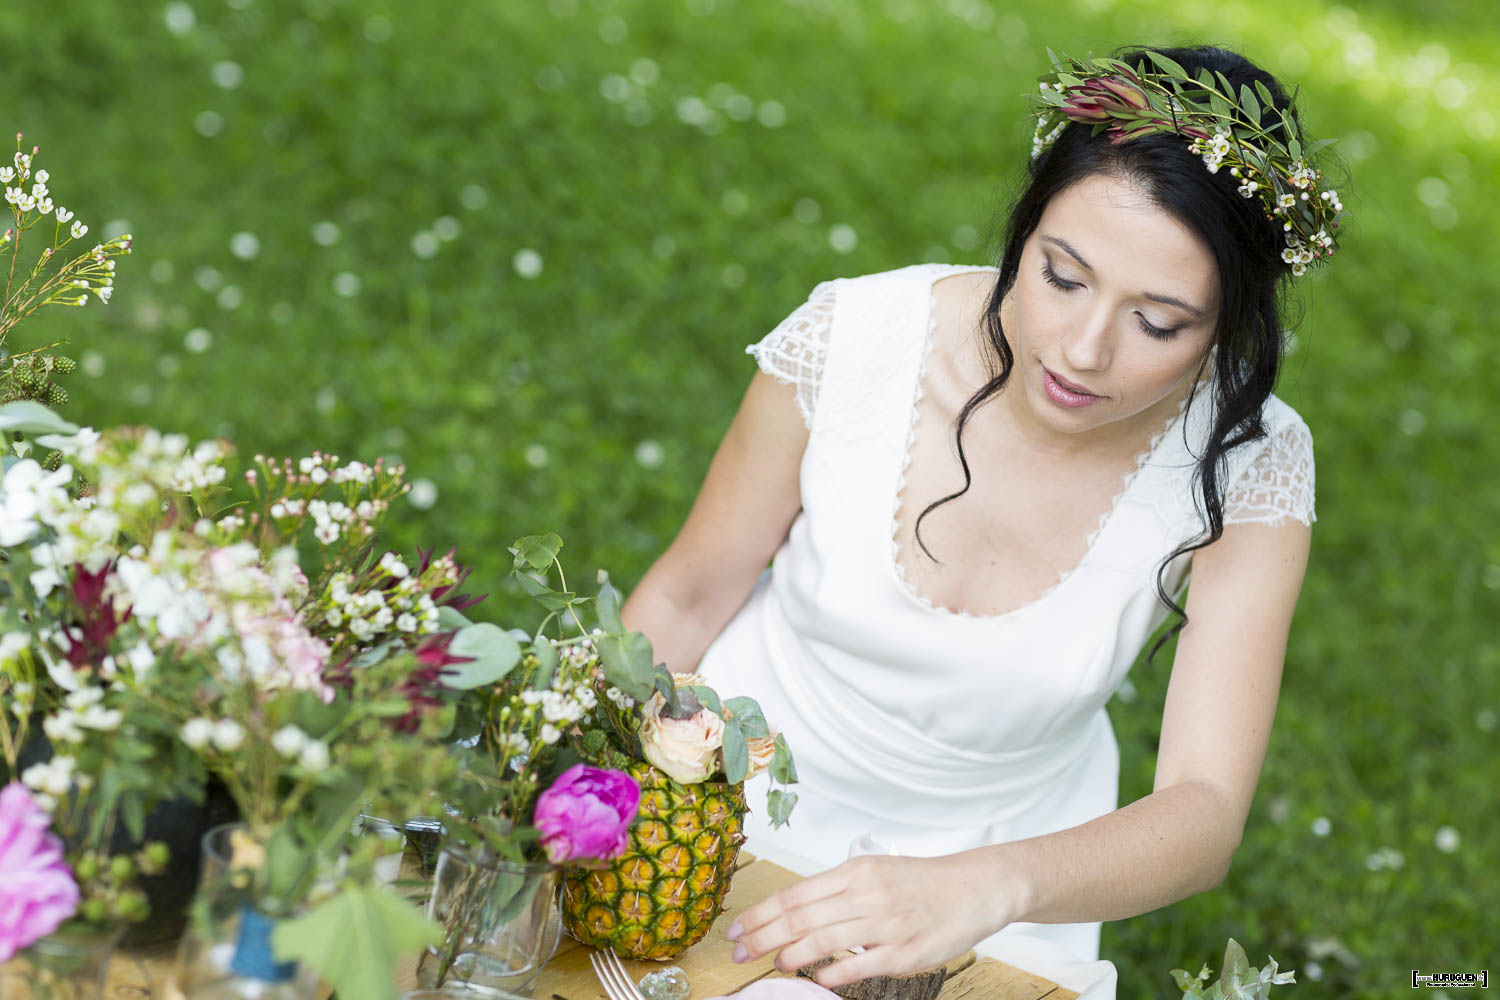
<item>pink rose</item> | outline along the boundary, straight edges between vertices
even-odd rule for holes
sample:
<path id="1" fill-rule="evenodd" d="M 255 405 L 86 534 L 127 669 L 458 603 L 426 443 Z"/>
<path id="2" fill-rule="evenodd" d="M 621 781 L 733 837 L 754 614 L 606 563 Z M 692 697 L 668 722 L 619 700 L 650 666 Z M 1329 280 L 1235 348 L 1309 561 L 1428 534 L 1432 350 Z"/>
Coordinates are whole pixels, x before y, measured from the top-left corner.
<path id="1" fill-rule="evenodd" d="M 50 832 L 51 819 L 35 802 L 22 784 L 12 782 L 0 791 L 0 874 L 0 964 L 6 963 L 18 951 L 53 932 L 74 913 L 79 901 L 79 892 L 70 870 L 63 860 L 63 846 L 59 838 Z"/>
<path id="2" fill-rule="evenodd" d="M 630 776 L 622 772 L 579 764 L 563 772 L 539 798 L 534 813 L 534 824 L 541 834 L 543 847 L 549 860 L 556 865 L 572 861 L 611 860 L 623 855 L 629 843 L 628 830 L 639 808 L 640 788 Z"/>
<path id="3" fill-rule="evenodd" d="M 719 752 L 723 742 L 724 722 L 719 715 L 704 706 L 686 719 L 676 719 L 664 714 L 665 700 L 661 692 L 655 692 L 642 707 L 642 720 L 639 731 L 644 755 L 649 762 L 682 784 L 702 783 L 720 768 Z M 681 688 L 697 683 L 696 675 L 675 674 L 674 680 L 676 687 Z"/>

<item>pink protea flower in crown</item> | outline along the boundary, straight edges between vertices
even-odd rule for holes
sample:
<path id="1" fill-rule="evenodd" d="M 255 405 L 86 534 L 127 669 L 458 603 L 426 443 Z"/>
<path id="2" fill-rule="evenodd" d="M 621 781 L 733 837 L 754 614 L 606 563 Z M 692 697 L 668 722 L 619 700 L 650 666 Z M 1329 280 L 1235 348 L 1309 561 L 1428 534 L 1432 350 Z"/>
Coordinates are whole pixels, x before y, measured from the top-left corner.
<path id="1" fill-rule="evenodd" d="M 79 902 L 79 891 L 71 871 L 63 859 L 63 846 L 59 838 L 50 832 L 51 818 L 37 804 L 23 785 L 13 782 L 0 791 L 0 965 L 9 960 L 18 951 L 53 932 L 74 913 Z"/>
<path id="2" fill-rule="evenodd" d="M 553 864 L 611 860 L 623 855 L 629 843 L 629 829 L 638 811 L 641 792 L 635 781 L 623 772 L 578 764 L 563 772 L 539 798 L 535 807 L 533 823 L 542 835 L 542 847 Z"/>

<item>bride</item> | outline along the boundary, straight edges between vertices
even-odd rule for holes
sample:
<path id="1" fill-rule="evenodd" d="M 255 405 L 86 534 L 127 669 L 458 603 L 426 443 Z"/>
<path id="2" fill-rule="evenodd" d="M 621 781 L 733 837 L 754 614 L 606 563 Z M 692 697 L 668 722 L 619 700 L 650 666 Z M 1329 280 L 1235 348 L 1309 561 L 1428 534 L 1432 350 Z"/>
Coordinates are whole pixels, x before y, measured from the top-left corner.
<path id="1" fill-rule="evenodd" d="M 729 931 L 740 961 L 775 952 L 784 971 L 855 946 L 864 950 L 821 971 L 824 986 L 923 969 L 965 953 L 1030 956 L 1090 995 L 1113 996 L 1113 967 L 1098 960 L 1100 921 L 1134 916 L 1220 884 L 1238 847 L 1263 762 L 1314 519 L 1312 436 L 1296 412 L 1272 394 L 1284 352 L 1278 292 L 1335 249 L 1339 196 L 1322 185 L 1283 87 L 1242 56 L 1206 46 L 1061 62 L 1042 81 L 1028 182 L 1013 208 L 997 268 L 927 264 L 828 282 L 750 351 L 759 365 L 683 528 L 632 594 L 623 615 L 674 671 L 699 671 L 718 689 L 754 695 L 797 753 L 800 802 L 788 828 L 750 817 L 748 849 L 811 876 L 748 911 Z M 1105 705 L 1153 633 L 1171 615 L 1179 635 L 1168 688 L 1153 793 L 1118 809 L 1118 753 Z M 850 858 L 850 843 L 865 836 L 891 851 Z"/>

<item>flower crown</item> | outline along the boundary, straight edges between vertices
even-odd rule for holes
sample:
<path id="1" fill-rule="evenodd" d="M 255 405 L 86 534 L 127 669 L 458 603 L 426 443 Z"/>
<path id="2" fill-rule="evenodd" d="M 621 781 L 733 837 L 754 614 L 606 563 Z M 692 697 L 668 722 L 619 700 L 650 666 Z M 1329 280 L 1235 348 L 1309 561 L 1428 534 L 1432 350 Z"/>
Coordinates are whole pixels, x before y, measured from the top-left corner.
<path id="1" fill-rule="evenodd" d="M 1319 190 L 1321 172 L 1307 163 L 1309 157 L 1335 140 L 1324 139 L 1303 148 L 1296 123 L 1288 113 L 1277 109 L 1271 93 L 1260 80 L 1236 90 L 1223 75 L 1201 67 L 1195 76 L 1164 54 L 1145 49 L 1145 59 L 1133 67 L 1122 60 L 1104 57 L 1060 58 L 1048 49 L 1053 71 L 1039 78 L 1039 93 L 1027 96 L 1037 107 L 1038 120 L 1033 141 L 1033 160 L 1052 145 L 1069 121 L 1093 125 L 1094 135 L 1106 130 L 1114 145 L 1148 134 L 1178 134 L 1190 139 L 1189 150 L 1201 156 L 1210 174 L 1227 164 L 1243 198 L 1259 197 L 1268 220 L 1281 222 L 1287 244 L 1281 255 L 1295 277 L 1303 275 L 1310 264 L 1333 255 L 1343 207 L 1335 189 Z M 1286 142 L 1272 134 L 1279 127 Z"/>

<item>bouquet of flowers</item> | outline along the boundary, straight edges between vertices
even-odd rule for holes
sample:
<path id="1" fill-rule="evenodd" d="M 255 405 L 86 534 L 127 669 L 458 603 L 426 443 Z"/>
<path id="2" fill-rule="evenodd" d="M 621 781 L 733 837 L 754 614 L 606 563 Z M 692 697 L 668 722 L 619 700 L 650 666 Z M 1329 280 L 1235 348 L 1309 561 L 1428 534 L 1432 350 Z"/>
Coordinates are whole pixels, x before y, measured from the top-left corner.
<path id="1" fill-rule="evenodd" d="M 1248 958 L 1242 946 L 1231 937 L 1227 944 L 1220 978 L 1212 984 L 1208 982 L 1212 974 L 1209 966 L 1205 964 L 1196 976 L 1181 969 L 1171 969 L 1171 974 L 1184 1000 L 1268 1000 L 1272 986 L 1296 983 L 1293 971 L 1279 972 L 1276 960 L 1268 956 L 1267 965 L 1259 969 L 1249 965 Z"/>
<path id="2" fill-rule="evenodd" d="M 768 810 L 775 825 L 785 824 L 797 798 L 784 787 L 796 781 L 793 757 L 785 739 L 769 723 L 753 698 L 722 698 L 696 674 L 673 674 L 653 660 L 649 639 L 625 628 L 620 618 L 621 594 L 601 571 L 597 597 L 583 598 L 570 591 L 557 558 L 562 542 L 554 534 L 522 539 L 512 548 L 514 577 L 549 613 L 531 649 L 544 671 L 566 669 L 578 679 L 571 702 L 543 710 L 558 715 L 567 728 L 554 730 L 585 761 L 627 773 L 641 789 L 639 817 L 608 865 L 570 863 L 564 875 L 563 922 L 578 940 L 631 957 L 669 958 L 702 939 L 722 908 L 743 838 L 744 781 L 770 771 Z M 554 620 L 567 624 L 570 635 L 544 640 L 544 629 Z M 581 613 L 588 604 L 596 624 L 588 628 Z"/>

